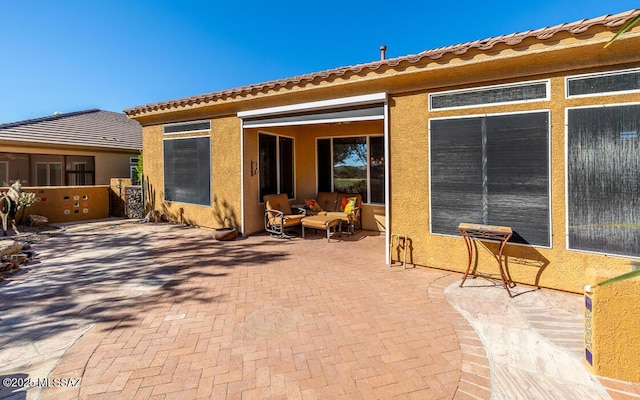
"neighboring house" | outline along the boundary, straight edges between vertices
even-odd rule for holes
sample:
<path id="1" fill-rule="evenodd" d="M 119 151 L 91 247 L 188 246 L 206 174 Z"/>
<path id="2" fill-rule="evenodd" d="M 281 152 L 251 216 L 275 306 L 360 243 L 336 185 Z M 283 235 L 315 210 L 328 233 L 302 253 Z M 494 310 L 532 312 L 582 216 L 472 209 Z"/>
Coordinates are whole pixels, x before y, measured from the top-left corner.
<path id="1" fill-rule="evenodd" d="M 412 261 L 419 265 L 463 272 L 467 264 L 467 250 L 456 228 L 460 222 L 511 226 L 516 233 L 505 252 L 507 266 L 514 281 L 580 293 L 590 267 L 602 266 L 623 272 L 629 271 L 628 258 L 640 258 L 640 52 L 640 27 L 636 27 L 607 49 L 603 46 L 617 30 L 640 12 L 639 10 L 425 51 L 412 55 L 373 62 L 128 109 L 124 112 L 143 126 L 145 174 L 150 204 L 177 219 L 183 211 L 185 220 L 199 226 L 220 227 L 226 217 L 246 235 L 263 231 L 263 194 L 287 193 L 293 205 L 315 197 L 318 191 L 356 190 L 363 194 L 363 228 L 385 232 L 388 246 L 391 233 L 406 235 L 411 239 Z M 481 251 L 479 265 L 495 264 L 494 257 Z"/>
<path id="2" fill-rule="evenodd" d="M 142 148 L 141 126 L 120 113 L 92 109 L 90 110 L 67 113 L 5 124 L 0 124 L 0 187 L 6 187 L 20 178 L 24 186 L 65 186 L 88 185 L 108 185 L 111 177 L 130 178 Z"/>

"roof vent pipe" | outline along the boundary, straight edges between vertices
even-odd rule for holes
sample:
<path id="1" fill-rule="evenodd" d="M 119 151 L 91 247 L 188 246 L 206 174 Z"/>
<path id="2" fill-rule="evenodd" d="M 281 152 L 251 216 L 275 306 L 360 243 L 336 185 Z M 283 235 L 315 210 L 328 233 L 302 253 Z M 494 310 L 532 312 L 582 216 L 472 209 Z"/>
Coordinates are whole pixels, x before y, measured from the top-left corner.
<path id="1" fill-rule="evenodd" d="M 381 45 L 383 46 L 380 46 L 380 53 L 381 61 L 384 61 L 386 58 L 386 53 L 387 47 L 385 45 Z"/>

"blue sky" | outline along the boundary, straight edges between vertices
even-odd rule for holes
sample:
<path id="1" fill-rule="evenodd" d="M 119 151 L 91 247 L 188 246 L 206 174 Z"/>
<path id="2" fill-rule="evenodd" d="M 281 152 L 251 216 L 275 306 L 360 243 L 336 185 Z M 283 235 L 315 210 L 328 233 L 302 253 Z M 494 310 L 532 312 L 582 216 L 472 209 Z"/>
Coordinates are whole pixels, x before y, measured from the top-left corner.
<path id="1" fill-rule="evenodd" d="M 0 123 L 94 108 L 119 112 L 126 108 L 185 97 L 328 69 L 379 60 L 379 45 L 387 45 L 387 57 L 402 56 L 444 46 L 640 8 L 638 1 L 611 1 L 595 0 L 477 1 L 411 2 L 405 1 L 329 2 L 273 1 L 182 1 L 115 0 L 103 1 L 47 0 L 6 1 L 0 2 L 2 57 L 0 64 Z"/>

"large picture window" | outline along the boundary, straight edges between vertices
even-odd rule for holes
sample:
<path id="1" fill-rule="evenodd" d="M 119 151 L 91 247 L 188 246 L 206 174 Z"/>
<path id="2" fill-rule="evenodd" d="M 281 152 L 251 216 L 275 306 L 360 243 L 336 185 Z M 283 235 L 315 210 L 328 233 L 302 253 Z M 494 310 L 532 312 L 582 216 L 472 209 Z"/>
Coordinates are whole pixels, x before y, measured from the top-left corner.
<path id="1" fill-rule="evenodd" d="M 640 105 L 620 105 L 603 107 L 572 109 L 567 110 L 568 129 L 567 146 L 568 155 L 567 178 L 568 206 L 568 247 L 572 249 L 636 257 L 640 257 L 640 139 L 638 135 L 640 128 Z"/>
<path id="2" fill-rule="evenodd" d="M 272 194 L 286 193 L 290 199 L 295 197 L 294 151 L 294 141 L 292 138 L 260 133 L 259 136 L 259 159 L 260 181 L 260 202 L 265 195 Z"/>
<path id="3" fill-rule="evenodd" d="M 434 120 L 430 120 L 431 220 L 432 233 L 458 235 L 457 226 L 462 222 L 509 226 L 514 230 L 512 242 L 550 247 L 549 166 L 549 112 L 530 113 Z"/>
<path id="4" fill-rule="evenodd" d="M 165 200 L 186 203 L 211 206 L 211 164 L 210 137 L 188 138 L 167 139 L 163 140 L 164 155 L 164 192 Z"/>
<path id="5" fill-rule="evenodd" d="M 361 193 L 364 203 L 385 203 L 384 192 L 385 177 L 384 172 L 384 138 L 380 136 L 359 136 L 357 137 L 344 137 L 325 139 L 319 139 L 317 143 L 318 191 L 333 191 L 349 193 Z"/>

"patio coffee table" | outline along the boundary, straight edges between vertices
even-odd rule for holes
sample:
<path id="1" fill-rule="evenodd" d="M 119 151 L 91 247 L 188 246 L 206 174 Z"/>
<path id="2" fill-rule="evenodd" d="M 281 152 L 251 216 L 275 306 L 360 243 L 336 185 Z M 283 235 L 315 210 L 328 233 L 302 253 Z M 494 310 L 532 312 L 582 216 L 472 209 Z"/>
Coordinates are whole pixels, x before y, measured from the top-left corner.
<path id="1" fill-rule="evenodd" d="M 304 233 L 305 227 L 308 228 L 322 230 L 322 229 L 326 230 L 327 237 L 327 241 L 330 242 L 331 236 L 339 232 L 340 234 L 342 231 L 342 222 L 341 218 L 332 216 L 318 215 L 305 217 L 301 220 L 302 228 L 302 236 L 304 239 Z"/>

